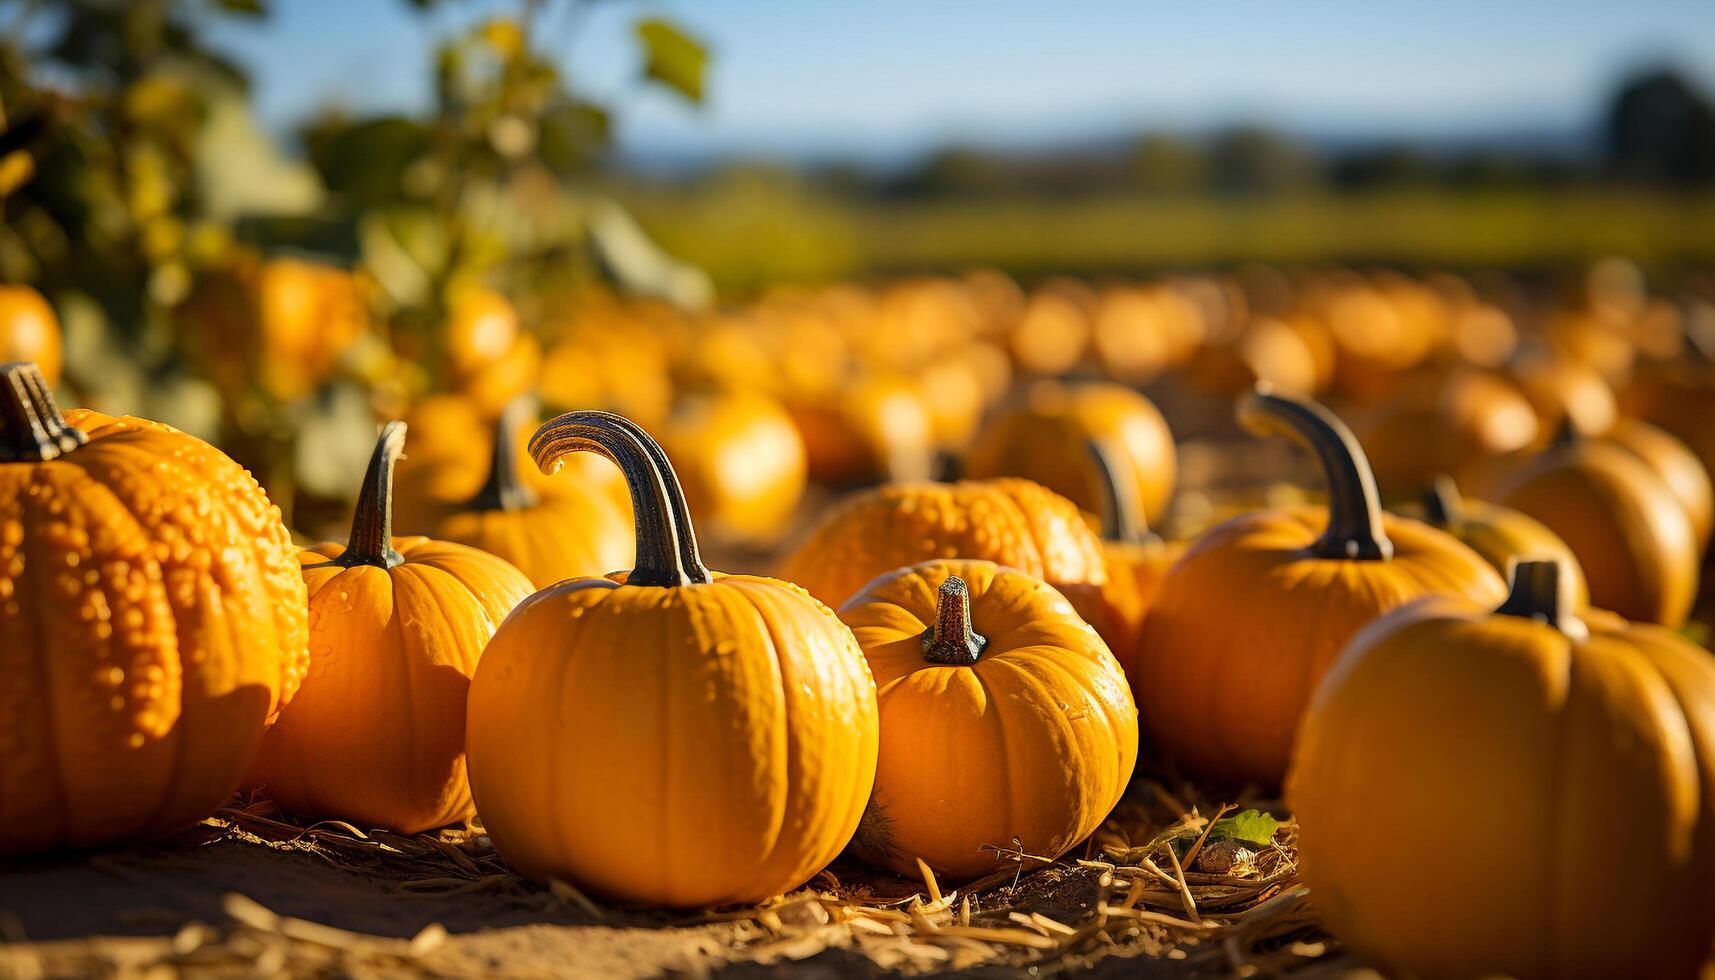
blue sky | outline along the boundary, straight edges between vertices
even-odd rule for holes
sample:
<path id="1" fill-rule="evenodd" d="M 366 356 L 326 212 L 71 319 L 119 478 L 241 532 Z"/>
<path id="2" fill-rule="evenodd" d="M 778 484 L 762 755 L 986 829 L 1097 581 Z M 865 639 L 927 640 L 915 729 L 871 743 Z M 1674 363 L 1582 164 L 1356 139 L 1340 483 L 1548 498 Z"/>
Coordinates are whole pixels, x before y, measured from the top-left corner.
<path id="1" fill-rule="evenodd" d="M 564 14 L 569 0 L 551 0 L 543 39 L 590 94 L 622 104 L 621 149 L 633 156 L 705 157 L 737 153 L 887 159 L 950 140 L 1028 144 L 1161 127 L 1200 129 L 1241 120 L 1334 135 L 1380 134 L 1430 139 L 1454 133 L 1563 132 L 1585 127 L 1620 73 L 1645 62 L 1672 61 L 1715 90 L 1715 4 L 1707 0 L 1562 0 L 1538 3 L 1458 0 L 1164 2 L 1097 0 L 603 0 L 582 21 Z M 321 106 L 337 104 L 361 110 L 419 108 L 429 99 L 428 42 L 474 20 L 519 7 L 519 0 L 443 0 L 440 11 L 425 18 L 401 0 L 273 0 L 272 17 L 261 25 L 230 24 L 218 30 L 217 42 L 252 61 L 264 118 L 281 129 Z M 634 85 L 639 63 L 628 25 L 641 15 L 668 14 L 707 41 L 714 54 L 707 106 L 693 109 Z"/>

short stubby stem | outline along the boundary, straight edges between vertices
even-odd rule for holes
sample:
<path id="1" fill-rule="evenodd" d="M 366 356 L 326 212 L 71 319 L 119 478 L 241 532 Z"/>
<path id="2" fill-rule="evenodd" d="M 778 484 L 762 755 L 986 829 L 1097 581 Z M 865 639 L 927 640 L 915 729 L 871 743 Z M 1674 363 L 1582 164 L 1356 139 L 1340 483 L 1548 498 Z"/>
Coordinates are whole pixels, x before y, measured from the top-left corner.
<path id="1" fill-rule="evenodd" d="M 392 420 L 383 428 L 373 452 L 357 503 L 347 548 L 334 562 L 346 566 L 369 565 L 391 569 L 405 560 L 392 546 L 392 493 L 395 464 L 402 453 L 406 432 L 406 423 Z"/>
<path id="2" fill-rule="evenodd" d="M 1443 474 L 1436 476 L 1420 500 L 1427 522 L 1439 528 L 1448 528 L 1462 523 L 1464 519 L 1464 502 L 1458 487 L 1450 476 Z"/>
<path id="3" fill-rule="evenodd" d="M 968 666 L 976 662 L 987 645 L 987 639 L 974 631 L 971 620 L 969 587 L 958 575 L 951 575 L 938 587 L 936 621 L 922 635 L 924 661 L 935 664 Z"/>
<path id="4" fill-rule="evenodd" d="M 535 411 L 530 398 L 521 398 L 509 404 L 501 414 L 494 427 L 489 475 L 484 485 L 466 505 L 466 509 L 479 511 L 496 510 L 515 511 L 533 506 L 540 501 L 537 493 L 522 480 L 517 465 L 517 435 L 521 422 Z"/>
<path id="5" fill-rule="evenodd" d="M 82 431 L 66 424 L 55 403 L 50 387 L 35 363 L 14 362 L 0 365 L 0 462 L 44 462 L 55 459 L 85 444 L 89 438 Z"/>
<path id="6" fill-rule="evenodd" d="M 1582 639 L 1588 636 L 1588 628 L 1575 614 L 1575 585 L 1573 577 L 1565 573 L 1561 562 L 1552 560 L 1517 561 L 1512 570 L 1508 596 L 1496 610 L 1497 614 L 1536 620 L 1547 624 L 1575 639 Z"/>

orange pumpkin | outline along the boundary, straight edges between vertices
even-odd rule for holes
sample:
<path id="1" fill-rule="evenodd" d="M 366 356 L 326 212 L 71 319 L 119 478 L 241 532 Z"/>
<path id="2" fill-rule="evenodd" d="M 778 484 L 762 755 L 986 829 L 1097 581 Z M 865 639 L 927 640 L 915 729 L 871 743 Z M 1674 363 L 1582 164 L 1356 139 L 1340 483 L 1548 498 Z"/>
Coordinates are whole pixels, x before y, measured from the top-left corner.
<path id="1" fill-rule="evenodd" d="M 1451 478 L 1440 476 L 1424 494 L 1417 508 L 1405 511 L 1408 516 L 1419 518 L 1456 538 L 1478 554 L 1502 575 L 1508 574 L 1515 563 L 1524 560 L 1554 560 L 1563 563 L 1565 576 L 1571 586 L 1577 609 L 1588 605 L 1588 588 L 1576 557 L 1566 543 L 1539 521 L 1519 511 L 1478 500 L 1464 498 Z"/>
<path id="2" fill-rule="evenodd" d="M 1086 447 L 1092 439 L 1111 443 L 1130 464 L 1132 480 L 1143 519 L 1152 523 L 1161 520 L 1173 492 L 1176 464 L 1174 441 L 1164 418 L 1147 398 L 1124 386 L 1104 382 L 1066 383 L 1047 381 L 1032 385 L 1019 403 L 998 413 L 977 436 L 965 461 L 965 475 L 975 479 L 1013 475 L 1033 480 L 1067 497 L 1086 511 L 1098 512 L 1103 494 L 1089 464 Z"/>
<path id="3" fill-rule="evenodd" d="M 1143 625 L 1133 689 L 1151 742 L 1187 773 L 1218 784 L 1278 786 L 1287 768 L 1296 727 L 1318 679 L 1357 629 L 1383 612 L 1426 594 L 1449 594 L 1496 602 L 1504 590 L 1499 576 L 1481 557 L 1447 534 L 1416 521 L 1384 514 L 1363 452 L 1345 425 L 1316 403 L 1257 391 L 1241 403 L 1241 420 L 1255 432 L 1287 435 L 1316 452 L 1328 483 L 1328 507 L 1259 512 L 1229 520 L 1201 537 L 1166 574 Z"/>
<path id="4" fill-rule="evenodd" d="M 464 722 L 469 680 L 495 627 L 530 590 L 529 580 L 503 560 L 463 545 L 391 535 L 391 492 L 394 464 L 404 446 L 405 424 L 394 421 L 381 433 L 364 482 L 347 546 L 329 542 L 299 553 L 311 624 L 309 674 L 293 702 L 267 734 L 250 780 L 265 787 L 273 800 L 288 811 L 339 818 L 406 834 L 471 819 L 474 813 L 464 762 Z"/>
<path id="5" fill-rule="evenodd" d="M 63 350 L 60 324 L 53 308 L 41 294 L 30 286 L 0 284 L 0 363 L 15 362 L 33 362 L 49 385 L 57 385 L 61 376 Z"/>
<path id="6" fill-rule="evenodd" d="M 831 611 L 792 585 L 759 576 L 713 574 L 701 562 L 689 512 L 665 452 L 632 422 L 606 413 L 574 411 L 544 424 L 532 441 L 532 454 L 546 471 L 569 451 L 598 452 L 625 472 L 636 516 L 636 567 L 626 575 L 571 580 L 536 593 L 515 609 L 490 642 L 471 688 L 467 734 L 472 787 L 484 824 L 501 855 L 520 872 L 539 880 L 562 878 L 594 894 L 625 902 L 690 907 L 761 900 L 800 885 L 835 857 L 854 833 L 874 780 L 877 747 L 875 686 L 854 638 Z"/>
<path id="7" fill-rule="evenodd" d="M 807 482 L 804 444 L 789 414 L 776 401 L 761 393 L 737 391 L 693 397 L 680 402 L 662 439 L 677 465 L 688 501 L 728 539 L 765 545 L 777 540 L 798 506 Z"/>
<path id="8" fill-rule="evenodd" d="M 1511 367 L 1511 374 L 1538 412 L 1544 438 L 1557 430 L 1569 419 L 1579 432 L 1600 433 L 1608 431 L 1617 419 L 1617 400 L 1613 390 L 1600 373 L 1586 364 L 1542 350 L 1529 350 L 1517 357 Z"/>
<path id="9" fill-rule="evenodd" d="M 197 330 L 197 343 L 192 345 L 217 383 L 231 393 L 257 383 L 272 396 L 287 401 L 303 398 L 322 385 L 348 350 L 369 328 L 369 316 L 363 288 L 355 276 L 334 266 L 294 259 L 257 260 L 245 258 L 228 267 L 205 274 L 187 304 L 187 322 Z"/>
<path id="10" fill-rule="evenodd" d="M 837 607 L 879 574 L 936 558 L 979 558 L 1022 570 L 1055 586 L 1075 604 L 1097 603 L 1106 574 L 1100 542 L 1074 504 L 1039 485 L 1019 478 L 949 483 L 921 482 L 885 485 L 855 494 L 828 511 L 780 565 L 779 576 L 800 585 L 824 603 Z"/>
<path id="11" fill-rule="evenodd" d="M 918 858 L 941 874 L 964 880 L 1002 867 L 996 846 L 1057 858 L 1094 831 L 1123 794 L 1137 755 L 1137 713 L 1122 671 L 1099 637 L 1053 589 L 1032 576 L 981 560 L 929 561 L 882 576 L 840 608 L 840 617 L 852 630 L 876 679 L 880 716 L 880 750 L 873 793 L 852 845 L 859 858 L 908 876 L 916 873 Z"/>
<path id="12" fill-rule="evenodd" d="M 1405 383 L 1356 428 L 1380 488 L 1389 493 L 1411 493 L 1443 472 L 1469 472 L 1488 461 L 1534 444 L 1540 432 L 1537 411 L 1519 388 L 1505 378 L 1492 372 L 1460 369 L 1445 373 L 1434 372 Z"/>
<path id="13" fill-rule="evenodd" d="M 1119 454 L 1101 442 L 1092 442 L 1089 448 L 1104 489 L 1104 505 L 1099 513 L 1106 580 L 1100 591 L 1099 602 L 1083 611 L 1087 620 L 1096 628 L 1121 666 L 1129 672 L 1135 669 L 1136 648 L 1143 621 L 1167 570 L 1187 548 L 1186 542 L 1167 542 L 1150 533 L 1133 505 L 1136 494 L 1122 487 L 1130 469 L 1118 459 Z"/>
<path id="14" fill-rule="evenodd" d="M 1621 419 L 1601 437 L 1615 443 L 1643 461 L 1660 477 L 1685 510 L 1700 547 L 1707 545 L 1715 518 L 1715 489 L 1711 485 L 1710 475 L 1696 455 L 1687 445 L 1666 431 L 1648 423 L 1632 419 Z"/>
<path id="15" fill-rule="evenodd" d="M 886 375 L 865 375 L 825 398 L 793 399 L 787 406 L 803 438 L 809 475 L 818 482 L 838 487 L 883 479 L 902 480 L 926 479 L 931 473 L 934 451 L 934 423 L 918 388 L 907 379 Z"/>
<path id="16" fill-rule="evenodd" d="M 456 290 L 449 304 L 449 319 L 445 329 L 444 340 L 449 387 L 471 399 L 487 414 L 498 414 L 512 401 L 530 391 L 535 385 L 541 367 L 541 347 L 535 338 L 522 330 L 514 306 L 497 293 L 484 288 L 472 287 Z"/>
<path id="17" fill-rule="evenodd" d="M 1715 474 L 1715 426 L 1709 423 L 1715 416 L 1715 364 L 1685 361 L 1681 362 L 1651 363 L 1641 366 L 1624 395 L 1623 402 L 1627 411 L 1635 417 L 1664 429 L 1684 442 L 1696 453 L 1708 473 Z"/>
<path id="18" fill-rule="evenodd" d="M 40 371 L 28 363 L 0 366 L 0 729 L 7 741 L 0 759 L 0 854 L 18 854 L 164 835 L 203 820 L 237 788 L 268 724 L 299 688 L 307 662 L 304 590 L 280 514 L 250 475 L 214 447 L 155 421 L 75 410 L 62 419 Z"/>
<path id="19" fill-rule="evenodd" d="M 1321 685 L 1305 720 L 1286 798 L 1300 825 L 1299 858 L 1319 916 L 1348 948 L 1389 975 L 1436 977 L 1698 976 L 1708 958 L 1715 927 L 1715 663 L 1706 652 L 1668 631 L 1596 612 L 1580 623 L 1558 562 L 1517 565 L 1511 594 L 1499 608 L 1448 598 L 1423 600 L 1386 616 L 1358 634 Z"/>

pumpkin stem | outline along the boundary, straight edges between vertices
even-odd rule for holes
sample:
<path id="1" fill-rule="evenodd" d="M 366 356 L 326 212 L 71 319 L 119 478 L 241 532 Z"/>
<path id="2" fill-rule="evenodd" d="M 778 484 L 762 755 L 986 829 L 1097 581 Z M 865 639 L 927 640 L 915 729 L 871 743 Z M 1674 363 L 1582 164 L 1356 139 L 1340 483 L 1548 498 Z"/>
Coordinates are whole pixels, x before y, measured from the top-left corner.
<path id="1" fill-rule="evenodd" d="M 377 440 L 360 492 L 346 550 L 333 562 L 345 566 L 370 565 L 392 569 L 405 559 L 392 547 L 392 488 L 395 464 L 403 449 L 407 425 L 401 421 L 391 421 L 384 426 Z"/>
<path id="2" fill-rule="evenodd" d="M 636 533 L 636 564 L 626 581 L 638 586 L 673 587 L 711 582 L 711 574 L 701 560 L 687 502 L 667 455 L 647 432 L 630 420 L 616 414 L 597 411 L 574 411 L 557 416 L 540 426 L 528 445 L 533 459 L 546 474 L 555 472 L 562 457 L 574 451 L 594 452 L 614 462 L 622 471 L 630 492 Z"/>
<path id="3" fill-rule="evenodd" d="M 1142 543 L 1149 538 L 1147 522 L 1138 505 L 1135 472 L 1122 457 L 1118 447 L 1104 439 L 1092 439 L 1087 442 L 1087 448 L 1095 464 L 1092 469 L 1100 500 L 1101 537 L 1105 540 L 1131 544 Z"/>
<path id="4" fill-rule="evenodd" d="M 1444 473 L 1436 476 L 1421 498 L 1421 502 L 1427 521 L 1434 526 L 1444 528 L 1461 523 L 1464 517 L 1464 502 L 1456 484 L 1452 478 Z"/>
<path id="5" fill-rule="evenodd" d="M 939 586 L 936 621 L 922 636 L 922 644 L 925 661 L 934 664 L 967 666 L 975 663 L 989 640 L 972 630 L 969 591 L 966 581 L 956 575 L 951 575 Z"/>
<path id="6" fill-rule="evenodd" d="M 36 364 L 29 362 L 14 362 L 0 365 L 0 462 L 46 462 L 74 450 L 88 441 L 86 433 L 66 424 L 54 401 L 51 390 Z"/>
<path id="7" fill-rule="evenodd" d="M 1328 491 L 1329 518 L 1326 530 L 1311 550 L 1320 558 L 1353 560 L 1389 560 L 1394 547 L 1385 533 L 1377 488 L 1367 457 L 1349 428 L 1337 417 L 1314 400 L 1274 394 L 1268 385 L 1259 384 L 1255 391 L 1241 401 L 1238 413 L 1240 422 L 1256 435 L 1283 435 L 1314 451 L 1323 467 Z"/>
<path id="8" fill-rule="evenodd" d="M 1550 443 L 1551 448 L 1562 449 L 1574 445 L 1579 442 L 1582 436 L 1571 414 L 1567 413 L 1561 420 L 1555 431 Z"/>
<path id="9" fill-rule="evenodd" d="M 482 488 L 465 504 L 465 509 L 480 511 L 498 510 L 511 511 L 527 508 L 536 504 L 539 498 L 536 492 L 521 480 L 516 461 L 516 436 L 521 420 L 534 410 L 529 398 L 519 398 L 508 404 L 495 423 L 493 448 L 488 478 Z"/>
<path id="10" fill-rule="evenodd" d="M 1498 614 L 1531 619 L 1543 622 L 1576 639 L 1588 636 L 1588 629 L 1575 615 L 1575 586 L 1572 576 L 1564 574 L 1561 562 L 1552 560 L 1528 560 L 1516 562 L 1513 567 L 1508 597 L 1494 612 Z"/>

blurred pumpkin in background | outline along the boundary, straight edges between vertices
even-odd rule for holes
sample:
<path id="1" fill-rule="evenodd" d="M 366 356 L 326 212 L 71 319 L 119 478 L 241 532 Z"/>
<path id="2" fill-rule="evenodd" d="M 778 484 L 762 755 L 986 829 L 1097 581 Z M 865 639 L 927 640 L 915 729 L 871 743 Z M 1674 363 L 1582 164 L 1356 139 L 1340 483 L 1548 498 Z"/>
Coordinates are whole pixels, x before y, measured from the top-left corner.
<path id="1" fill-rule="evenodd" d="M 1528 560 L 1554 560 L 1564 564 L 1563 577 L 1569 582 L 1575 607 L 1582 610 L 1588 603 L 1588 588 L 1578 561 L 1567 544 L 1541 522 L 1519 511 L 1463 496 L 1452 478 L 1442 475 L 1435 479 L 1416 504 L 1401 508 L 1403 515 L 1422 520 L 1456 538 L 1479 555 L 1504 577 L 1510 573 L 1515 563 Z"/>
<path id="2" fill-rule="evenodd" d="M 227 393 L 241 392 L 254 382 L 274 397 L 286 401 L 298 400 L 318 388 L 334 370 L 341 357 L 370 326 L 365 287 L 350 273 L 330 265 L 293 258 L 261 259 L 242 255 L 225 266 L 202 275 L 184 310 L 195 341 L 190 350 Z"/>
<path id="3" fill-rule="evenodd" d="M 550 347 L 543 361 L 536 394 L 548 409 L 602 409 L 625 415 L 648 427 L 663 425 L 671 408 L 673 387 L 666 350 L 659 336 L 639 324 L 612 317 L 580 322 Z"/>
<path id="4" fill-rule="evenodd" d="M 1264 318 L 1253 321 L 1241 328 L 1237 336 L 1223 343 L 1206 345 L 1199 350 L 1190 367 L 1190 376 L 1207 390 L 1226 397 L 1232 397 L 1261 383 L 1281 392 L 1307 395 L 1314 394 L 1320 382 L 1317 358 L 1303 334 L 1278 319 Z"/>
<path id="5" fill-rule="evenodd" d="M 1009 349 L 1019 374 L 1055 377 L 1066 374 L 1081 362 L 1090 340 L 1091 326 L 1087 313 L 1077 300 L 1062 291 L 1042 287 L 1031 294 L 1017 321 L 1012 326 L 1008 335 Z"/>
<path id="6" fill-rule="evenodd" d="M 1414 492 L 1442 473 L 1463 473 L 1483 463 L 1534 444 L 1540 433 L 1539 418 L 1531 402 L 1518 387 L 1497 373 L 1471 369 L 1455 369 L 1444 374 L 1436 372 L 1411 378 L 1370 411 L 1361 414 L 1355 428 L 1382 491 L 1394 495 Z"/>
<path id="7" fill-rule="evenodd" d="M 1148 382 L 1167 370 L 1186 362 L 1204 340 L 1205 325 L 1197 308 L 1175 289 L 1160 285 L 1121 284 L 1103 289 L 1099 296 L 1094 317 L 1092 344 L 1107 377 L 1132 384 Z"/>
<path id="8" fill-rule="evenodd" d="M 790 415 L 775 400 L 758 392 L 734 392 L 693 395 L 679 402 L 663 432 L 662 443 L 676 463 L 675 468 L 692 511 L 726 538 L 764 547 L 776 541 L 788 526 L 806 487 L 805 447 Z"/>
<path id="9" fill-rule="evenodd" d="M 32 362 L 50 387 L 58 385 L 61 376 L 63 351 L 60 324 L 54 309 L 38 291 L 27 285 L 0 284 L 0 363 L 17 362 Z"/>
<path id="10" fill-rule="evenodd" d="M 1650 466 L 1661 478 L 1687 513 L 1700 548 L 1708 544 L 1715 517 L 1715 489 L 1711 485 L 1710 475 L 1696 455 L 1687 445 L 1664 430 L 1645 422 L 1622 418 L 1601 437 L 1627 450 Z"/>
<path id="11" fill-rule="evenodd" d="M 1541 349 L 1522 352 L 1510 365 L 1510 374 L 1536 410 L 1544 436 L 1557 430 L 1568 418 L 1580 433 L 1603 434 L 1612 427 L 1618 416 L 1617 400 L 1612 388 L 1599 372 L 1587 365 Z"/>
<path id="12" fill-rule="evenodd" d="M 1651 363 L 1641 367 L 1624 393 L 1623 404 L 1628 413 L 1663 429 L 1681 440 L 1696 453 L 1708 473 L 1715 474 L 1715 411 L 1715 365 L 1701 360 L 1702 355 L 1693 355 L 1683 360 Z"/>
<path id="13" fill-rule="evenodd" d="M 1128 675 L 1135 669 L 1136 648 L 1141 627 L 1168 567 L 1189 547 L 1185 542 L 1168 542 L 1151 533 L 1136 508 L 1136 492 L 1124 484 L 1131 472 L 1119 451 L 1097 440 L 1087 446 L 1104 490 L 1098 521 L 1107 576 L 1097 603 L 1085 603 L 1085 618 L 1095 627 Z"/>
<path id="14" fill-rule="evenodd" d="M 1369 401 L 1387 394 L 1398 377 L 1425 361 L 1439 339 L 1430 322 L 1401 308 L 1398 299 L 1353 273 L 1328 279 L 1313 293 L 1311 311 L 1327 324 L 1336 348 L 1336 385 L 1340 393 L 1357 402 Z"/>
<path id="15" fill-rule="evenodd" d="M 900 376 L 871 374 L 852 379 L 838 391 L 819 399 L 794 399 L 786 405 L 803 439 L 809 473 L 814 480 L 827 485 L 846 486 L 884 480 L 904 481 L 925 479 L 931 474 L 934 454 L 934 422 L 917 384 Z"/>
<path id="16" fill-rule="evenodd" d="M 535 338 L 522 330 L 514 306 L 502 296 L 481 286 L 455 290 L 449 304 L 450 312 L 443 336 L 450 389 L 470 399 L 484 415 L 498 416 L 512 400 L 535 389 L 541 366 L 541 345 Z"/>

